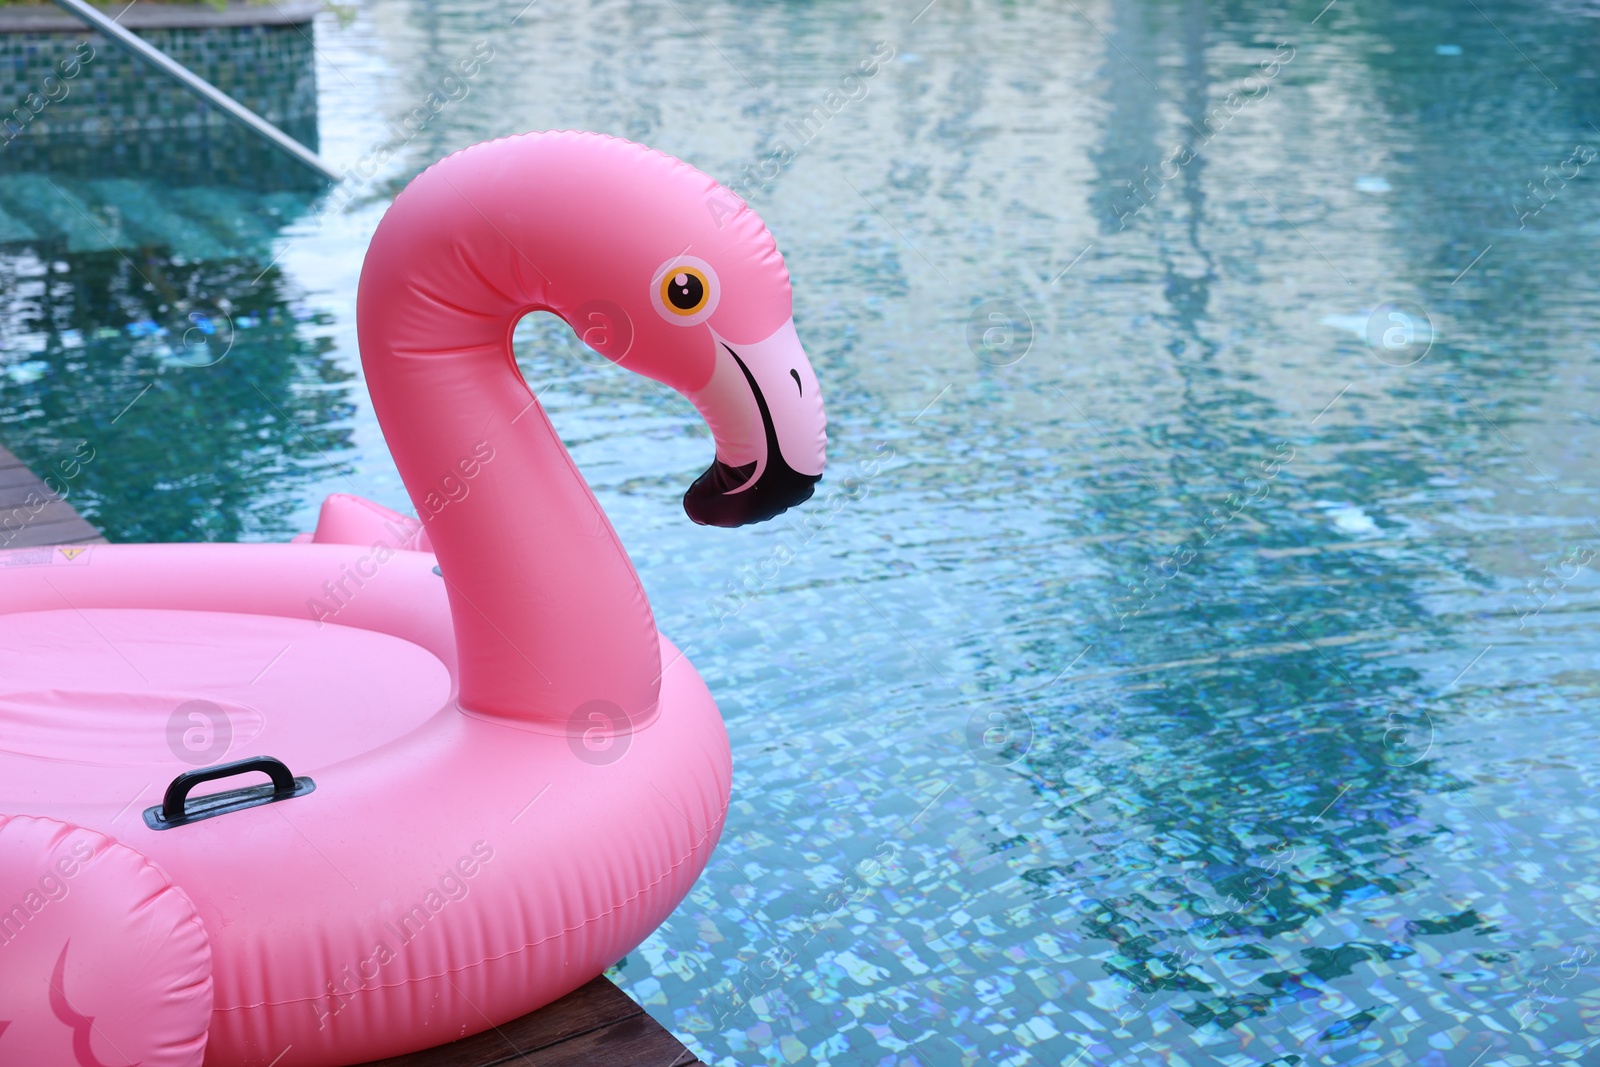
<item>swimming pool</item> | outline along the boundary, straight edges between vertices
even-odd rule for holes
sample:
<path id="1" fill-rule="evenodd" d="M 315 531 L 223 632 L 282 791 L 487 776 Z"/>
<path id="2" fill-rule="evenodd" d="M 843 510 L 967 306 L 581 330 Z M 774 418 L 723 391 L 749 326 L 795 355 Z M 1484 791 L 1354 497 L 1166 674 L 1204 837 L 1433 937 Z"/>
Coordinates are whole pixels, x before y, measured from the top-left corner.
<path id="1" fill-rule="evenodd" d="M 404 0 L 317 23 L 322 151 L 345 168 L 388 148 L 394 159 L 330 196 L 91 171 L 0 174 L 0 440 L 40 470 L 84 440 L 95 446 L 69 497 L 117 540 L 274 539 L 308 527 L 331 490 L 406 505 L 359 380 L 353 313 L 356 275 L 371 228 L 403 181 L 436 157 L 478 140 L 527 128 L 593 128 L 648 142 L 746 190 L 789 258 L 799 326 L 830 404 L 831 468 L 811 506 L 766 525 L 728 533 L 689 525 L 677 499 L 710 457 L 709 435 L 677 396 L 580 354 L 545 321 L 524 325 L 518 355 L 641 570 L 662 628 L 688 651 L 720 700 L 735 748 L 735 796 L 721 850 L 683 908 L 616 971 L 617 980 L 711 1064 L 1508 1064 L 1580 1062 L 1600 1040 L 1600 876 L 1595 482 L 1600 207 L 1590 163 L 1600 148 L 1599 13 L 1590 5 L 1047 3 L 1036 5 L 553 5 Z M 395 124 L 486 42 L 494 53 L 414 138 Z"/>

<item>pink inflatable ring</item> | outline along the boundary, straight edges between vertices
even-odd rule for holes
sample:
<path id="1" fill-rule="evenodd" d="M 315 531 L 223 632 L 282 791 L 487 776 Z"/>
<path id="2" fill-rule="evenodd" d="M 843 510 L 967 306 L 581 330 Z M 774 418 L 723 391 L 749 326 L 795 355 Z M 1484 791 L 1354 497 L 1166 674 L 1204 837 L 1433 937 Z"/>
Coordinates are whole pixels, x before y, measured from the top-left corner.
<path id="1" fill-rule="evenodd" d="M 398 197 L 373 236 L 359 285 L 358 328 L 367 380 L 387 442 L 425 526 L 353 496 L 329 497 L 314 535 L 295 544 L 114 545 L 0 552 L 0 1064 L 278 1067 L 359 1063 L 452 1041 L 524 1014 L 582 985 L 636 946 L 685 896 L 715 848 L 729 800 L 731 757 L 719 713 L 694 667 L 657 631 L 641 583 L 610 525 L 515 366 L 509 344 L 517 319 L 537 308 L 561 315 L 596 352 L 682 392 L 712 427 L 717 457 L 684 498 L 695 521 L 724 527 L 767 518 L 808 498 L 824 467 L 824 415 L 816 379 L 793 330 L 789 278 L 770 234 L 741 200 L 684 163 L 616 138 L 561 131 L 470 147 L 427 170 Z"/>

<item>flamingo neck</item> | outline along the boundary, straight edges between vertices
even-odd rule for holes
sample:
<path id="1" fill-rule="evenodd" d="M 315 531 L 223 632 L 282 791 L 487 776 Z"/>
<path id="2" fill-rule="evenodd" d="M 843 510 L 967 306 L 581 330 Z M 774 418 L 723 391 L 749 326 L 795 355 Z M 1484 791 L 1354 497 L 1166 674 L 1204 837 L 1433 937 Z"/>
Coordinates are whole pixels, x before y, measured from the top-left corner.
<path id="1" fill-rule="evenodd" d="M 392 207 L 373 239 L 359 287 L 358 320 L 363 363 L 377 416 L 410 497 L 427 527 L 449 595 L 457 644 L 460 706 L 472 712 L 551 726 L 588 722 L 595 709 L 619 708 L 624 722 L 642 725 L 655 714 L 661 670 L 657 631 L 643 588 L 611 525 L 520 373 L 511 354 L 511 333 L 519 317 L 531 309 L 571 306 L 556 298 L 558 285 L 528 257 L 533 253 L 552 275 L 566 251 L 543 240 L 536 226 L 521 227 L 495 184 L 465 188 L 441 166 L 415 181 Z"/>

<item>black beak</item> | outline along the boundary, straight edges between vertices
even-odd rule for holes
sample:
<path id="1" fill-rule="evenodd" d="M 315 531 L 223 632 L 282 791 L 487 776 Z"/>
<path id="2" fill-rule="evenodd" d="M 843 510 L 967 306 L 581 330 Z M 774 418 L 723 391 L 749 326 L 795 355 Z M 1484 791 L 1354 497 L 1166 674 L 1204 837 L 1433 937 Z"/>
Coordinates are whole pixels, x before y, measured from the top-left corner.
<path id="1" fill-rule="evenodd" d="M 805 475 L 792 469 L 782 455 L 769 408 L 762 391 L 742 359 L 728 346 L 724 345 L 743 373 L 751 389 L 763 422 L 767 451 L 766 464 L 759 480 L 740 492 L 730 492 L 747 483 L 758 465 L 754 462 L 734 467 L 717 460 L 693 482 L 684 497 L 684 511 L 697 524 L 731 528 L 768 520 L 810 499 L 821 475 Z"/>

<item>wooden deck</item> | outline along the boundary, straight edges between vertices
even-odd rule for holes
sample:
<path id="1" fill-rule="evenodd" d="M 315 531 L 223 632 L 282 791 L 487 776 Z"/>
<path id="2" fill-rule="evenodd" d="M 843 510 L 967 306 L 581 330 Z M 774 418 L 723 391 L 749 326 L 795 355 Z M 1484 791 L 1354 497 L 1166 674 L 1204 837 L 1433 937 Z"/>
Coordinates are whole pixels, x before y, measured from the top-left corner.
<path id="1" fill-rule="evenodd" d="M 52 545 L 64 545 L 106 542 L 99 530 L 82 518 L 65 499 L 57 498 L 37 476 L 10 452 L 0 446 L 0 550 Z"/>
<path id="2" fill-rule="evenodd" d="M 704 1067 L 701 1061 L 631 999 L 603 976 L 545 1008 L 475 1036 L 427 1050 L 367 1064 L 363 1067 L 495 1067 L 503 1064 L 521 1067 Z"/>

